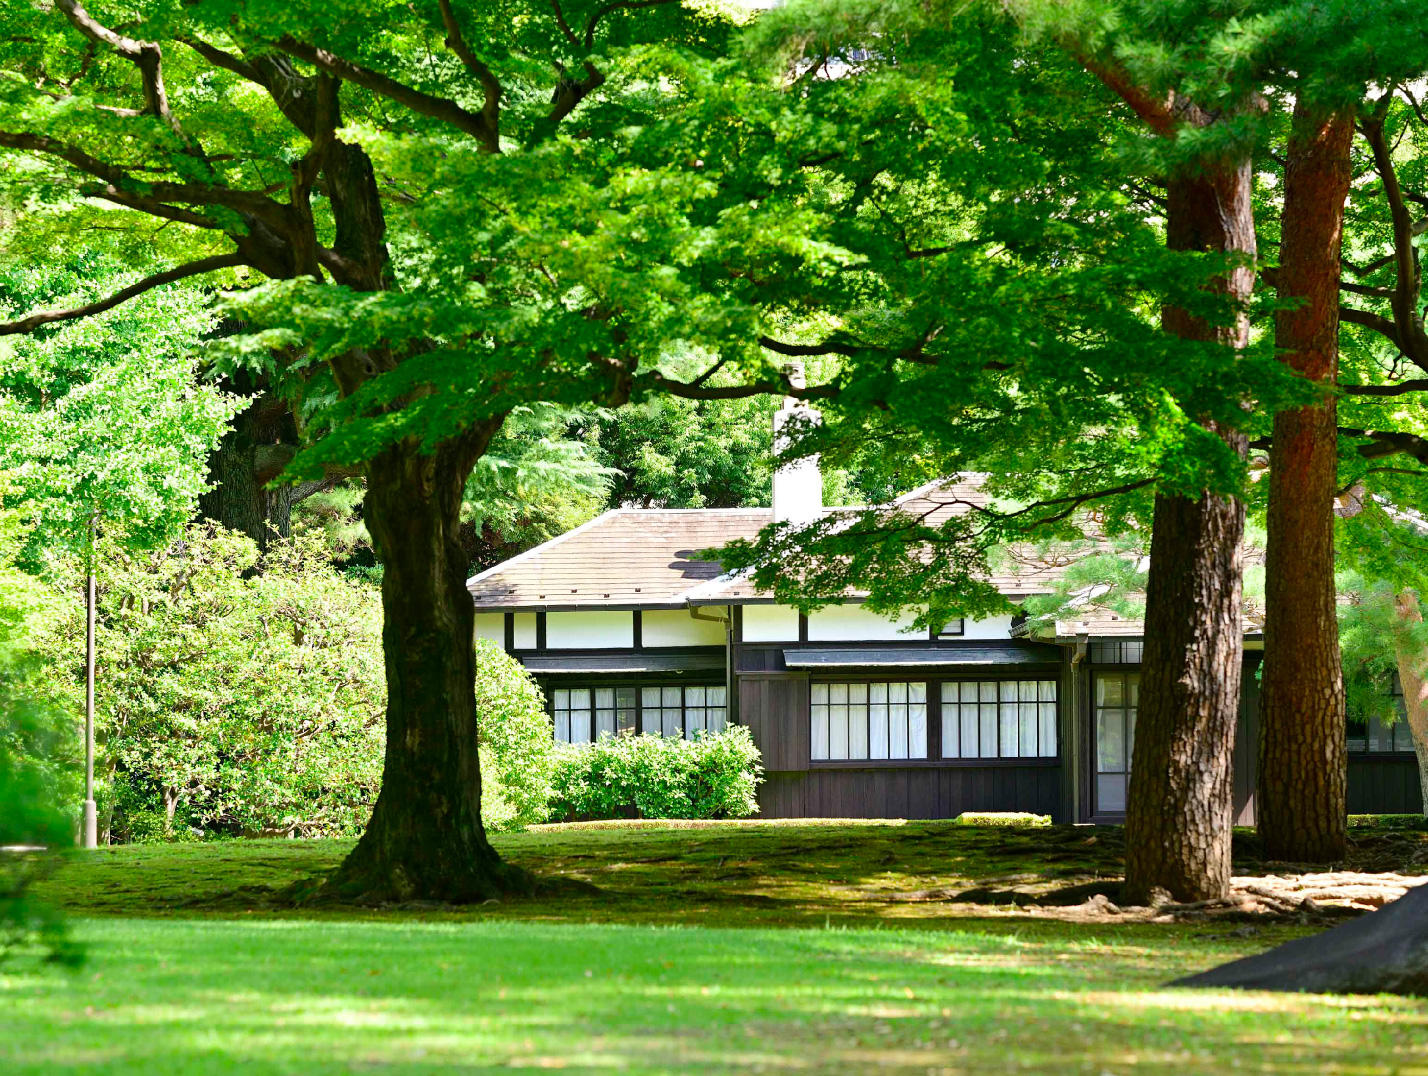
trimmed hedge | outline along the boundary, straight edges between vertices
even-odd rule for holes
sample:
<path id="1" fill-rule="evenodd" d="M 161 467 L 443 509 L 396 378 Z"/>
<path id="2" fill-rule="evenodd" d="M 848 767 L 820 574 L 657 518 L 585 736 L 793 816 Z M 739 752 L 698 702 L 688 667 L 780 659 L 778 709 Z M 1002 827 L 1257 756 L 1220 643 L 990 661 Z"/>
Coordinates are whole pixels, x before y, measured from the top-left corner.
<path id="1" fill-rule="evenodd" d="M 763 773 L 759 752 L 745 727 L 731 726 L 721 733 L 685 740 L 652 735 L 603 739 L 595 744 L 557 745 L 549 815 L 550 821 L 578 821 L 632 818 L 711 819 L 748 817 L 758 812 L 756 790 Z"/>
<path id="2" fill-rule="evenodd" d="M 1050 816 L 1021 812 L 965 812 L 956 817 L 955 824 L 965 826 L 992 827 L 1050 826 L 1052 822 Z"/>

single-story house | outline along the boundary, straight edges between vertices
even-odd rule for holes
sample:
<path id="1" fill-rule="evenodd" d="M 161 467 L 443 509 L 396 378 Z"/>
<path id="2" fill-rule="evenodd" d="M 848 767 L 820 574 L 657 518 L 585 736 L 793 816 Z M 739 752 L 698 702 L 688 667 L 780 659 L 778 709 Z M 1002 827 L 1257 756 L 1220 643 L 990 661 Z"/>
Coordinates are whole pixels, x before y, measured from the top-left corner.
<path id="1" fill-rule="evenodd" d="M 955 621 L 935 635 L 909 633 L 912 614 L 893 620 L 866 611 L 856 598 L 803 615 L 698 555 L 736 538 L 750 538 L 776 518 L 806 521 L 825 511 L 816 460 L 778 470 L 770 509 L 617 509 L 469 579 L 478 637 L 495 641 L 520 660 L 545 690 L 555 739 L 579 744 L 606 735 L 646 733 L 688 737 L 737 723 L 747 727 L 762 753 L 767 777 L 758 794 L 763 817 L 951 818 L 965 811 L 1034 811 L 1059 821 L 1114 822 L 1123 820 L 1140 679 L 1142 625 L 1101 611 L 1031 636 L 1018 616 Z M 1349 726 L 1349 812 L 1421 812 L 1417 766 L 1404 722 L 1388 727 Z M 1236 822 L 1253 822 L 1258 698 L 1257 670 L 1264 636 L 1249 623 L 1233 782 Z M 946 481 L 908 493 L 897 505 L 929 514 L 962 511 L 983 496 L 976 481 Z M 1050 589 L 1059 568 L 1031 559 L 993 581 L 1014 602 Z M 788 399 L 775 422 L 787 422 L 801 407 Z"/>

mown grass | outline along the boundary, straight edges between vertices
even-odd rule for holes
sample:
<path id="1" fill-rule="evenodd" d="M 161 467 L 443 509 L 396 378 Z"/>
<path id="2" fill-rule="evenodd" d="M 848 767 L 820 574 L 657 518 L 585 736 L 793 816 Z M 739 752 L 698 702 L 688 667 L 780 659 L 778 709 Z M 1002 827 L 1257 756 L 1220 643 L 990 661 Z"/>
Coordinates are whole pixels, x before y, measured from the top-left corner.
<path id="1" fill-rule="evenodd" d="M 1003 1073 L 1428 1073 L 1428 1002 L 1165 989 L 1167 980 L 1260 949 L 1297 931 L 1286 926 L 1249 934 L 1225 925 L 1090 925 L 1033 918 L 1008 910 L 971 917 L 939 901 L 887 902 L 870 894 L 1031 876 L 1050 884 L 1119 868 L 1115 834 L 984 831 L 921 823 L 901 825 L 733 825 L 705 827 L 552 828 L 497 839 L 505 855 L 534 869 L 588 878 L 603 895 L 430 911 L 279 911 L 263 898 L 270 889 L 335 865 L 346 843 L 271 841 L 110 849 L 85 857 L 47 883 L 46 894 L 73 912 L 90 961 L 75 975 L 14 962 L 0 973 L 0 1073 L 473 1073 L 520 1068 L 562 1068 L 576 1072 Z"/>

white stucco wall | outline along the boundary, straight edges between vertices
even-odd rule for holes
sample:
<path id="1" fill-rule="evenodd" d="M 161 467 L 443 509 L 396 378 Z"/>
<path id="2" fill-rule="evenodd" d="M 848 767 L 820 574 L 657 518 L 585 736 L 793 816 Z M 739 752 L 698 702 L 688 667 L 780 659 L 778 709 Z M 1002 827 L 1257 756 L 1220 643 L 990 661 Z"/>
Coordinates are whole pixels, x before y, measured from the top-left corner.
<path id="1" fill-rule="evenodd" d="M 809 614 L 808 636 L 809 642 L 854 641 L 913 641 L 926 638 L 926 633 L 906 631 L 916 617 L 916 611 L 907 610 L 894 621 L 867 610 L 859 604 L 844 604 L 821 609 Z"/>
<path id="2" fill-rule="evenodd" d="M 745 605 L 742 609 L 742 639 L 746 642 L 797 642 L 799 637 L 799 614 L 796 608 L 779 605 Z"/>
<path id="3" fill-rule="evenodd" d="M 575 611 L 571 612 L 551 612 L 546 615 L 546 644 L 548 649 L 605 648 L 633 648 L 633 613 L 629 611 Z"/>
<path id="4" fill-rule="evenodd" d="M 535 613 L 515 613 L 514 618 L 514 643 L 516 650 L 535 649 L 537 645 L 537 633 L 536 622 L 537 618 Z"/>
<path id="5" fill-rule="evenodd" d="M 1010 638 L 1013 617 L 1008 615 L 977 621 L 966 620 L 964 633 L 961 638 L 971 639 L 990 640 L 994 639 L 1005 640 Z"/>
<path id="6" fill-rule="evenodd" d="M 494 642 L 498 645 L 504 647 L 505 639 L 505 633 L 504 629 L 505 613 L 476 613 L 475 618 L 474 638 L 479 640 L 483 639 Z"/>
<path id="7" fill-rule="evenodd" d="M 647 610 L 642 613 L 641 626 L 641 640 L 644 647 L 702 646 L 713 645 L 722 646 L 725 642 L 725 628 L 722 622 L 694 619 L 688 610 Z M 702 613 L 708 616 L 727 615 L 727 608 L 721 607 L 701 608 Z"/>

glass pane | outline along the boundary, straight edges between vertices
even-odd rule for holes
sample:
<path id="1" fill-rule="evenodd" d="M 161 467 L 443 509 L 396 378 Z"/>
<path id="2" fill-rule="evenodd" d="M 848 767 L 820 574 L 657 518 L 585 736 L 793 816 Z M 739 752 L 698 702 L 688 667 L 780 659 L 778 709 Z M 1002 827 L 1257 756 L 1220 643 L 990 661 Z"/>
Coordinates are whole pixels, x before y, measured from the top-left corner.
<path id="1" fill-rule="evenodd" d="M 1034 702 L 1022 702 L 1018 704 L 1019 722 L 1019 755 L 1023 757 L 1035 757 L 1038 753 L 1036 740 L 1038 719 L 1037 706 Z M 1030 682 L 1026 682 L 1027 686 L 1034 686 Z"/>
<path id="2" fill-rule="evenodd" d="M 998 757 L 997 705 L 985 703 L 978 706 L 980 727 L 979 734 L 979 757 L 990 758 Z"/>
<path id="3" fill-rule="evenodd" d="M 1096 731 L 1097 747 L 1097 768 L 1101 771 L 1123 772 L 1126 768 L 1125 733 L 1124 711 L 1111 709 L 1109 710 L 1098 710 Z"/>
<path id="4" fill-rule="evenodd" d="M 644 687 L 641 691 L 641 699 L 643 707 L 648 708 L 657 708 L 660 704 L 660 689 L 657 687 Z M 657 722 L 657 715 L 655 715 L 655 722 Z"/>
<path id="5" fill-rule="evenodd" d="M 726 729 L 727 719 L 727 711 L 724 706 L 708 708 L 707 729 L 712 734 L 718 734 Z"/>
<path id="6" fill-rule="evenodd" d="M 814 704 L 827 703 L 829 699 L 829 685 L 824 683 L 814 683 L 812 686 L 812 701 Z"/>
<path id="7" fill-rule="evenodd" d="M 925 703 L 927 696 L 927 686 L 925 682 L 914 682 L 909 685 L 909 703 Z"/>
<path id="8" fill-rule="evenodd" d="M 890 706 L 889 711 L 890 734 L 889 755 L 890 759 L 905 759 L 909 757 L 907 708 L 906 704 Z"/>
<path id="9" fill-rule="evenodd" d="M 846 704 L 848 696 L 848 685 L 845 683 L 830 685 L 830 702 L 837 704 Z"/>
<path id="10" fill-rule="evenodd" d="M 1138 708 L 1140 682 L 1141 678 L 1139 673 L 1126 674 L 1127 694 L 1127 705 L 1131 708 Z"/>
<path id="11" fill-rule="evenodd" d="M 960 732 L 961 732 L 960 708 L 944 706 L 942 713 L 942 758 L 956 758 L 961 756 Z"/>
<path id="12" fill-rule="evenodd" d="M 1000 757 L 1015 757 L 1019 754 L 1018 717 L 1018 709 L 1016 703 L 1003 703 L 1000 707 L 1000 736 L 999 751 Z"/>
<path id="13" fill-rule="evenodd" d="M 872 702 L 869 708 L 869 757 L 876 759 L 887 759 L 889 755 L 889 726 L 888 707 L 885 702 Z M 876 688 L 883 685 L 872 685 Z"/>
<path id="14" fill-rule="evenodd" d="M 864 706 L 868 701 L 868 685 L 864 683 L 849 684 L 848 697 L 849 703 Z"/>
<path id="15" fill-rule="evenodd" d="M 710 686 L 706 689 L 707 695 L 707 701 L 710 706 L 726 706 L 726 685 Z"/>
<path id="16" fill-rule="evenodd" d="M 888 684 L 889 696 L 890 703 L 906 703 L 908 694 L 908 685 L 905 683 L 892 683 Z"/>
<path id="17" fill-rule="evenodd" d="M 1039 708 L 1038 753 L 1041 757 L 1055 757 L 1057 753 L 1056 707 L 1054 703 L 1040 703 Z"/>
<path id="18" fill-rule="evenodd" d="M 874 683 L 870 685 L 870 702 L 877 703 L 885 703 L 887 700 L 887 688 L 889 686 L 885 683 Z"/>
<path id="19" fill-rule="evenodd" d="M 661 708 L 661 731 L 664 736 L 675 738 L 680 738 L 683 732 L 682 727 L 682 712 L 678 707 Z"/>
<path id="20" fill-rule="evenodd" d="M 926 758 L 928 754 L 927 747 L 927 731 L 926 708 L 925 703 L 909 704 L 908 733 L 908 758 Z"/>
<path id="21" fill-rule="evenodd" d="M 1124 705 L 1124 677 L 1119 674 L 1097 674 L 1096 679 L 1096 705 L 1100 707 L 1113 706 L 1118 707 Z"/>
<path id="22" fill-rule="evenodd" d="M 1056 681 L 1047 680 L 1038 682 L 1038 699 L 1043 702 L 1055 702 L 1057 698 L 1057 685 Z"/>
<path id="23" fill-rule="evenodd" d="M 570 727 L 568 711 L 561 710 L 556 712 L 554 720 L 554 739 L 560 742 L 570 742 Z"/>
<path id="24" fill-rule="evenodd" d="M 830 707 L 830 722 L 829 753 L 830 759 L 846 759 L 848 748 L 848 709 L 846 705 L 835 704 Z"/>
<path id="25" fill-rule="evenodd" d="M 671 707 L 676 708 L 680 707 L 682 703 L 682 689 L 678 686 L 668 686 L 663 688 L 661 693 L 662 705 L 667 708 Z"/>
<path id="26" fill-rule="evenodd" d="M 941 697 L 944 704 L 968 700 L 969 689 L 974 690 L 975 685 L 967 683 L 944 682 L 941 686 Z"/>
<path id="27" fill-rule="evenodd" d="M 1132 765 L 1134 757 L 1134 737 L 1137 711 L 1133 709 L 1127 711 L 1126 718 L 1125 768 L 1128 772 Z"/>
<path id="28" fill-rule="evenodd" d="M 696 738 L 696 733 L 706 730 L 706 710 L 702 707 L 691 707 L 685 709 L 685 734 L 687 738 L 692 739 Z"/>
<path id="29" fill-rule="evenodd" d="M 828 760 L 829 734 L 829 707 L 826 702 L 815 702 L 811 709 L 811 758 L 818 760 Z"/>
<path id="30" fill-rule="evenodd" d="M 1022 702 L 1035 701 L 1037 696 L 1037 686 L 1035 681 L 1021 681 L 1017 683 L 1017 699 Z"/>
<path id="31" fill-rule="evenodd" d="M 567 689 L 556 689 L 553 693 L 553 705 L 556 710 L 568 710 L 570 701 L 570 691 Z"/>
<path id="32" fill-rule="evenodd" d="M 570 712 L 570 743 L 589 743 L 591 738 L 591 711 L 588 707 L 574 708 Z"/>
<path id="33" fill-rule="evenodd" d="M 613 709 L 614 703 L 615 692 L 613 688 L 597 688 L 595 691 L 595 705 L 597 709 Z"/>
<path id="34" fill-rule="evenodd" d="M 685 698 L 684 700 L 686 707 L 701 707 L 705 705 L 705 697 L 706 689 L 701 686 L 691 686 L 685 689 Z"/>
<path id="35" fill-rule="evenodd" d="M 978 757 L 979 752 L 978 748 L 979 740 L 978 717 L 979 712 L 977 706 L 962 706 L 961 711 L 961 757 L 970 758 Z"/>
<path id="36" fill-rule="evenodd" d="M 849 706 L 849 734 L 848 757 L 852 759 L 869 759 L 869 713 L 866 705 Z"/>
<path id="37" fill-rule="evenodd" d="M 978 683 L 979 695 L 979 701 L 986 703 L 995 703 L 998 698 L 996 682 L 987 681 Z"/>
<path id="38" fill-rule="evenodd" d="M 616 731 L 615 710 L 598 710 L 596 714 L 596 723 L 597 739 L 601 739 L 614 736 Z"/>
<path id="39" fill-rule="evenodd" d="M 1097 810 L 1103 813 L 1117 813 L 1124 812 L 1126 803 L 1126 778 L 1121 775 L 1098 775 L 1097 780 Z"/>
<path id="40" fill-rule="evenodd" d="M 621 735 L 633 734 L 636 729 L 636 710 L 632 707 L 621 707 L 617 712 L 618 727 Z"/>

